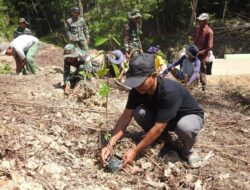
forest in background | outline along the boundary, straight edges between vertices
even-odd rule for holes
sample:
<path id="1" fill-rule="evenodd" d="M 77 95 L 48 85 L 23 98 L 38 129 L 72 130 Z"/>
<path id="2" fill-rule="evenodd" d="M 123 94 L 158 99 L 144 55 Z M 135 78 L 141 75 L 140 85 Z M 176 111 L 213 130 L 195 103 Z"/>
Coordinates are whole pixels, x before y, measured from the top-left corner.
<path id="1" fill-rule="evenodd" d="M 132 0 L 52 0 L 26 0 L 22 1 L 16 0 L 0 0 L 0 14 L 1 18 L 0 25 L 0 36 L 10 40 L 12 37 L 12 33 L 17 24 L 19 18 L 23 17 L 27 19 L 34 34 L 43 40 L 53 43 L 57 45 L 64 46 L 67 42 L 65 34 L 65 21 L 70 15 L 70 11 L 71 7 L 79 5 L 82 11 L 90 30 L 92 46 L 95 40 L 101 37 L 108 37 L 112 35 L 121 42 L 123 26 L 128 20 L 127 15 L 129 10 L 133 8 L 138 8 L 143 14 L 143 40 L 144 47 L 158 44 L 165 49 L 174 46 L 178 46 L 177 40 L 181 43 L 180 46 L 184 43 L 189 43 L 195 24 L 195 19 L 200 13 L 205 12 L 209 13 L 211 18 L 210 21 L 212 28 L 217 29 L 221 32 L 226 31 L 228 27 L 239 25 L 245 29 L 242 38 L 249 37 L 249 26 L 243 25 L 250 22 L 250 0 L 215 0 L 211 1 L 207 0 Z M 243 48 L 238 48 L 238 51 L 249 52 L 249 47 L 243 43 Z M 227 41 L 228 35 L 218 40 L 220 41 Z M 231 35 L 235 35 L 234 30 Z M 244 41 L 249 42 L 249 38 Z M 105 49 L 106 47 L 100 47 Z"/>

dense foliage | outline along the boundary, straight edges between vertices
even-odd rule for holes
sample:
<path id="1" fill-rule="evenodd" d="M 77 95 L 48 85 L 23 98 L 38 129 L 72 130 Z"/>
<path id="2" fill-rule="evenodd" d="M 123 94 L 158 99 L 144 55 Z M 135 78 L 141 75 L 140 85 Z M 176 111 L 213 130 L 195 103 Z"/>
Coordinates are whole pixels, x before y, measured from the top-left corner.
<path id="1" fill-rule="evenodd" d="M 144 43 L 149 44 L 153 43 L 153 39 L 157 41 L 157 39 L 163 39 L 166 34 L 173 33 L 179 30 L 187 30 L 189 24 L 192 11 L 191 4 L 192 0 L 107 0 L 82 0 L 84 16 L 90 29 L 92 43 L 97 37 L 106 37 L 111 34 L 117 39 L 121 41 L 121 37 L 124 23 L 127 23 L 127 15 L 128 11 L 135 7 L 141 10 L 143 18 Z M 0 0 L 0 14 L 1 18 L 0 23 L 1 30 L 0 35 L 8 38 L 12 38 L 12 32 L 17 23 L 19 17 L 23 17 L 28 20 L 32 29 L 38 37 L 43 37 L 47 40 L 53 39 L 56 44 L 66 43 L 64 22 L 70 15 L 70 8 L 78 4 L 77 0 L 26 0 L 22 1 L 18 0 Z M 196 13 L 207 12 L 211 14 L 213 18 L 222 19 L 224 11 L 226 10 L 225 14 L 226 18 L 232 18 L 238 16 L 247 20 L 249 20 L 250 4 L 248 0 L 218 0 L 210 1 L 208 0 L 198 1 Z M 227 2 L 228 6 L 224 7 Z"/>

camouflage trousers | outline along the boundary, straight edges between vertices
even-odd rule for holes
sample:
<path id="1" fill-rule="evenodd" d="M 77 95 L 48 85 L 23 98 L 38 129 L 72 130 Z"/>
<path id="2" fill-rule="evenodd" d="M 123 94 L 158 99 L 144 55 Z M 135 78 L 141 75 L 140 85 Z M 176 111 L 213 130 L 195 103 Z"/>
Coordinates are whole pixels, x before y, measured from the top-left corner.
<path id="1" fill-rule="evenodd" d="M 26 53 L 26 58 L 23 60 L 18 59 L 20 58 L 15 57 L 16 61 L 16 73 L 19 74 L 22 70 L 22 74 L 26 75 L 27 74 L 35 74 L 36 72 L 36 66 L 35 62 L 34 57 L 39 47 L 39 43 L 35 43 L 30 47 Z"/>
<path id="2" fill-rule="evenodd" d="M 85 51 L 89 50 L 88 44 L 86 40 L 83 40 L 79 41 L 71 41 L 70 43 L 74 44 L 75 46 L 80 48 L 81 50 L 85 50 Z"/>
<path id="3" fill-rule="evenodd" d="M 128 45 L 129 49 L 129 52 L 127 53 L 131 54 L 131 58 L 138 56 L 141 52 L 142 46 L 140 41 L 132 41 L 134 42 L 130 42 Z"/>

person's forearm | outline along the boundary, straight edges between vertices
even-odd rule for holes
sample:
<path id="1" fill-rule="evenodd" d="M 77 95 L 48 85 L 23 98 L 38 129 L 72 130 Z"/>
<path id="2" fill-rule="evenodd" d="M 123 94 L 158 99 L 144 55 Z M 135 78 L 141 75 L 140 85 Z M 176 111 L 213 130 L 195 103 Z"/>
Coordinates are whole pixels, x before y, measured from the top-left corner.
<path id="1" fill-rule="evenodd" d="M 159 126 L 155 125 L 146 135 L 135 148 L 134 148 L 137 153 L 139 153 L 155 141 L 163 132 L 165 128 L 165 126 Z"/>
<path id="2" fill-rule="evenodd" d="M 188 85 L 191 85 L 197 78 L 198 80 L 200 70 L 200 66 L 201 64 L 199 59 L 197 58 L 196 57 L 194 69 L 194 73 L 192 75 L 188 83 Z"/>
<path id="3" fill-rule="evenodd" d="M 123 116 L 121 116 L 118 120 L 114 129 L 113 132 L 112 136 L 109 142 L 112 146 L 122 137 L 128 125 L 131 120 L 132 119 L 127 118 L 123 118 Z"/>

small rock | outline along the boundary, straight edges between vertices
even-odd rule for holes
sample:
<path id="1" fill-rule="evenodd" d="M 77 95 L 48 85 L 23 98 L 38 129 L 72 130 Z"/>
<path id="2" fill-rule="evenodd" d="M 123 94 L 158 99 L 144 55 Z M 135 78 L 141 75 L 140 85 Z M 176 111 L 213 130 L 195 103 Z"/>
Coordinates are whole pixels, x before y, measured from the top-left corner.
<path id="1" fill-rule="evenodd" d="M 194 190 L 202 190 L 202 184 L 201 180 L 197 180 L 195 183 L 195 185 Z"/>
<path id="2" fill-rule="evenodd" d="M 220 174 L 219 176 L 219 179 L 222 180 L 226 179 L 230 177 L 230 174 L 228 173 L 224 174 Z"/>
<path id="3" fill-rule="evenodd" d="M 146 170 L 147 169 L 152 167 L 152 163 L 148 162 L 142 164 L 142 168 Z"/>
<path id="4" fill-rule="evenodd" d="M 63 116 L 61 112 L 57 112 L 56 115 L 57 118 L 62 118 L 62 116 Z"/>

